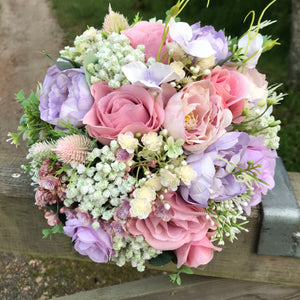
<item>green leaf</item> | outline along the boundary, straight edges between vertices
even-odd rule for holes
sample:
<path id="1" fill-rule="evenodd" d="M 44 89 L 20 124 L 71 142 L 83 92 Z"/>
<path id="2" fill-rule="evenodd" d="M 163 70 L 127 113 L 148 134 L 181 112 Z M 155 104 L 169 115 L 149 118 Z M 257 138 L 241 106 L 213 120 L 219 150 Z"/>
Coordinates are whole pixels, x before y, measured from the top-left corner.
<path id="1" fill-rule="evenodd" d="M 178 275 L 176 282 L 178 286 L 179 285 L 180 287 L 181 283 L 181 277 Z"/>
<path id="2" fill-rule="evenodd" d="M 171 283 L 175 283 L 176 280 L 178 276 L 176 275 L 178 274 L 170 274 L 169 276 L 171 281 L 173 282 Z"/>
<path id="3" fill-rule="evenodd" d="M 57 66 L 60 70 L 64 70 L 74 68 L 74 66 L 71 62 L 67 61 L 56 61 L 56 64 Z"/>
<path id="4" fill-rule="evenodd" d="M 193 270 L 189 267 L 185 265 L 182 265 L 179 269 L 180 272 L 187 274 L 193 274 Z"/>
<path id="5" fill-rule="evenodd" d="M 61 233 L 65 232 L 63 230 L 63 226 L 65 226 L 61 223 L 58 225 L 53 226 L 51 229 L 44 229 L 42 230 L 43 236 L 44 239 L 49 237 L 50 239 L 52 238 L 52 234 Z"/>
<path id="6" fill-rule="evenodd" d="M 91 75 L 92 75 L 87 69 L 89 64 L 95 64 L 98 60 L 98 59 L 95 54 L 91 51 L 90 51 L 86 53 L 83 64 L 84 69 L 86 77 L 86 80 L 89 86 L 91 86 Z"/>
<path id="7" fill-rule="evenodd" d="M 156 257 L 149 260 L 150 265 L 155 266 L 162 266 L 167 264 L 175 259 L 176 259 L 176 257 L 173 251 L 164 251 L 164 252 Z"/>
<path id="8" fill-rule="evenodd" d="M 26 98 L 25 99 L 25 94 L 23 90 L 21 90 L 16 94 L 15 95 L 17 102 L 21 102 L 25 100 Z"/>
<path id="9" fill-rule="evenodd" d="M 56 173 L 56 175 L 59 175 L 64 172 L 72 168 L 71 167 L 70 165 L 68 165 L 61 167 Z"/>

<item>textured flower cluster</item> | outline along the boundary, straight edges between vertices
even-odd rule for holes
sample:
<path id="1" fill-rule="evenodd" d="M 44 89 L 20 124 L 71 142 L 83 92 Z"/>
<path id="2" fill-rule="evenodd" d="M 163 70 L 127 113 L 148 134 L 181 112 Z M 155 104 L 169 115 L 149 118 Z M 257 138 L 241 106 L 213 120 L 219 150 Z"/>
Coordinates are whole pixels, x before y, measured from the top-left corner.
<path id="1" fill-rule="evenodd" d="M 66 193 L 66 199 L 64 203 L 69 208 L 75 201 L 78 205 L 78 207 L 81 211 L 88 212 L 96 219 L 100 217 L 104 220 L 108 220 L 112 218 L 115 208 L 121 205 L 122 200 L 128 200 L 128 194 L 132 192 L 135 182 L 135 178 L 127 174 L 126 169 L 127 165 L 123 162 L 118 162 L 114 154 L 119 144 L 111 142 L 111 147 L 106 146 L 101 149 L 96 148 L 89 154 L 88 159 L 90 162 L 97 161 L 94 166 L 86 166 L 83 164 L 71 164 L 71 168 L 66 171 L 67 176 L 72 179 L 67 186 Z"/>
<path id="2" fill-rule="evenodd" d="M 272 113 L 273 107 L 283 99 L 284 94 L 278 92 L 279 85 L 268 85 L 265 75 L 258 72 L 256 66 L 261 55 L 276 45 L 277 41 L 261 34 L 260 30 L 271 22 L 261 22 L 265 9 L 255 27 L 253 19 L 247 32 L 239 38 L 228 38 L 222 30 L 216 31 L 213 26 L 201 26 L 200 22 L 191 25 L 185 22 L 178 22 L 177 16 L 189 0 L 179 0 L 170 10 L 165 21 L 140 21 L 138 16 L 131 26 L 125 17 L 110 8 L 100 31 L 91 27 L 75 39 L 74 46 L 65 47 L 55 65 L 48 69 L 41 91 L 29 99 L 20 95 L 27 113 L 20 127 L 25 136 L 30 137 L 28 157 L 31 161 L 28 167 L 36 188 L 36 204 L 43 210 L 50 226 L 60 226 L 66 235 L 71 236 L 75 250 L 97 262 L 113 261 L 120 266 L 129 263 L 140 271 L 144 270 L 146 261 L 164 263 L 177 260 L 177 266 L 197 267 L 208 263 L 213 257 L 214 251 L 222 250 L 213 244 L 224 245 L 226 238 L 232 242 L 240 231 L 247 230 L 245 226 L 252 207 L 260 203 L 263 195 L 274 187 L 274 176 L 279 138 L 280 121 L 276 121 Z M 20 134 L 10 134 L 16 140 Z M 27 125 L 24 120 L 31 120 Z"/>

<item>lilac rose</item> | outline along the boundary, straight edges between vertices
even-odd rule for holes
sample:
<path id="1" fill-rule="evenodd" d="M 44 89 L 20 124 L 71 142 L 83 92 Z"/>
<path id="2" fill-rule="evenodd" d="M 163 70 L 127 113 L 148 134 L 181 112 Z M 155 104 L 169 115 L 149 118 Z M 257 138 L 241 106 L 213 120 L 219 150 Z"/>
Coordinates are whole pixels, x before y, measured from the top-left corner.
<path id="1" fill-rule="evenodd" d="M 39 107 L 41 119 L 51 124 L 56 125 L 57 128 L 63 129 L 64 127 L 60 121 L 66 122 L 70 121 L 70 124 L 78 128 L 82 126 L 82 120 L 86 113 L 89 111 L 93 104 L 93 99 L 89 88 L 85 78 L 84 70 L 76 68 L 61 70 L 55 65 L 52 65 L 48 70 L 44 80 L 40 97 L 40 103 Z"/>
<path id="2" fill-rule="evenodd" d="M 100 263 L 108 262 L 113 254 L 114 254 L 112 238 L 109 234 L 100 227 L 96 230 L 93 229 L 90 223 L 84 224 L 78 219 L 75 217 L 66 221 L 66 223 L 63 229 L 65 234 L 71 237 L 73 242 L 75 241 L 74 249 L 82 255 L 86 255 L 95 262 Z"/>
<path id="3" fill-rule="evenodd" d="M 237 182 L 231 173 L 233 166 L 218 158 L 220 157 L 234 164 L 238 164 L 241 160 L 249 143 L 249 136 L 245 133 L 235 132 L 231 132 L 225 134 L 215 142 L 208 147 L 205 151 L 199 154 L 192 154 L 188 156 L 187 161 L 197 173 L 197 177 L 192 182 L 190 186 L 182 185 L 179 189 L 184 200 L 192 204 L 198 205 L 202 207 L 207 207 L 209 198 L 215 201 L 226 200 L 245 192 L 246 187 L 242 184 Z"/>

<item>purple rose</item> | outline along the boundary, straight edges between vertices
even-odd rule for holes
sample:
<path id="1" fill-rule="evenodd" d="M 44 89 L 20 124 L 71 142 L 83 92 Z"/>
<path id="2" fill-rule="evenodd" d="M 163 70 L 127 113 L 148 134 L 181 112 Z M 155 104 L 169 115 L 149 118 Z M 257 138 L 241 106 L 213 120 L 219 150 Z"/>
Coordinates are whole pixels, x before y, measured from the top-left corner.
<path id="1" fill-rule="evenodd" d="M 75 217 L 67 221 L 63 229 L 65 234 L 72 237 L 72 241 L 75 241 L 74 249 L 82 255 L 86 255 L 92 260 L 99 263 L 107 262 L 111 257 L 114 254 L 112 238 L 109 234 L 100 227 L 96 231 L 91 227 L 90 223 L 84 224 L 78 219 Z"/>
<path id="2" fill-rule="evenodd" d="M 206 26 L 202 27 L 200 26 L 200 22 L 193 24 L 191 27 L 193 31 L 193 40 L 207 40 L 210 44 L 212 48 L 215 52 L 215 56 L 216 62 L 217 64 L 221 62 L 229 56 L 228 51 L 228 43 L 222 30 L 216 31 L 213 26 Z"/>
<path id="3" fill-rule="evenodd" d="M 248 204 L 244 209 L 248 215 L 250 215 L 251 207 L 256 205 L 261 202 L 261 194 L 266 195 L 267 192 L 274 187 L 275 183 L 274 181 L 274 177 L 276 162 L 277 155 L 276 151 L 271 150 L 264 145 L 264 137 L 255 137 L 251 136 L 250 141 L 242 160 L 241 163 L 245 163 L 249 161 L 254 161 L 256 165 L 261 164 L 260 170 L 262 174 L 258 174 L 258 178 L 262 180 L 267 183 L 267 185 L 261 182 L 257 185 L 254 186 L 254 194 L 251 198 L 250 202 Z M 243 166 L 246 167 L 246 164 Z"/>
<path id="4" fill-rule="evenodd" d="M 246 188 L 243 184 L 236 182 L 234 177 L 230 172 L 234 168 L 217 157 L 221 157 L 235 164 L 238 164 L 244 154 L 249 142 L 249 136 L 245 133 L 235 132 L 231 132 L 225 134 L 215 142 L 208 147 L 205 151 L 199 154 L 192 154 L 188 156 L 187 161 L 197 173 L 197 177 L 192 182 L 190 186 L 182 185 L 180 189 L 182 196 L 187 202 L 204 207 L 208 207 L 208 200 L 220 201 L 232 198 L 244 192 Z"/>
<path id="5" fill-rule="evenodd" d="M 93 99 L 91 95 L 90 90 L 86 82 L 84 71 L 76 68 L 61 70 L 55 65 L 54 65 L 48 69 L 48 70 L 44 80 L 40 97 L 40 103 L 39 108 L 42 120 L 51 124 L 55 125 L 59 128 L 63 129 L 64 127 L 59 121 L 67 122 L 70 121 L 71 125 L 78 127 L 82 127 L 82 120 L 85 115 L 93 105 Z"/>

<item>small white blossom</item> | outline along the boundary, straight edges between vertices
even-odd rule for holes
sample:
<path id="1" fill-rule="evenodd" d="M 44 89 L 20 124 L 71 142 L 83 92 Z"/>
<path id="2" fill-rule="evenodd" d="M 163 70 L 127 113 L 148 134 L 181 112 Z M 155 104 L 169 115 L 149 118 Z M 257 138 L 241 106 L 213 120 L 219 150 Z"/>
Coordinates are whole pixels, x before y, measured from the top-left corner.
<path id="1" fill-rule="evenodd" d="M 173 173 L 168 170 L 164 169 L 162 169 L 160 170 L 161 180 L 161 184 L 166 187 L 170 188 L 172 191 L 176 191 L 180 183 L 180 181 L 177 177 L 176 174 Z"/>
<path id="2" fill-rule="evenodd" d="M 148 133 L 143 135 L 142 139 L 141 140 L 145 147 L 147 149 L 155 152 L 160 150 L 162 145 L 163 140 L 162 136 L 159 135 L 155 132 L 150 132 Z"/>
<path id="3" fill-rule="evenodd" d="M 138 139 L 134 138 L 133 133 L 131 132 L 127 132 L 124 134 L 119 134 L 118 137 L 118 143 L 120 144 L 121 148 L 127 151 L 127 152 L 132 154 L 138 145 Z"/>

